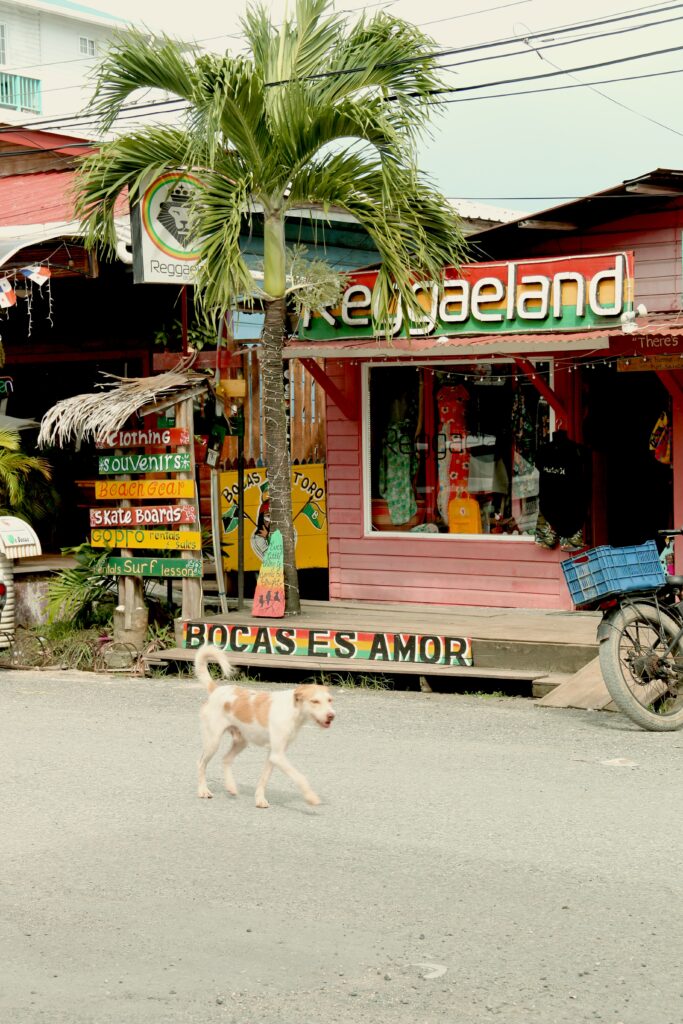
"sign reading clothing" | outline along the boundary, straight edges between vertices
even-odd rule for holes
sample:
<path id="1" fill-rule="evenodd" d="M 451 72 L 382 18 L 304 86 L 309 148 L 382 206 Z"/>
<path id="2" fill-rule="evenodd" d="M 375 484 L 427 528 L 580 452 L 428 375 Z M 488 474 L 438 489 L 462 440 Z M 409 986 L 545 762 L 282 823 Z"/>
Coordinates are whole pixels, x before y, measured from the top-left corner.
<path id="1" fill-rule="evenodd" d="M 133 206 L 131 222 L 132 227 L 134 283 L 191 283 L 192 271 L 200 250 L 191 242 L 190 219 L 191 202 L 194 192 L 202 186 L 200 180 L 191 173 L 175 171 L 166 173 L 150 181 L 144 189 L 141 200 Z"/>
<path id="2" fill-rule="evenodd" d="M 467 265 L 457 270 L 446 267 L 441 283 L 417 279 L 411 287 L 423 312 L 415 315 L 404 310 L 398 296 L 388 329 L 393 337 L 428 336 L 446 336 L 488 333 L 536 332 L 586 329 L 620 324 L 621 313 L 633 308 L 633 252 Z M 299 337 L 305 341 L 376 337 L 372 314 L 377 310 L 376 286 L 378 271 L 351 273 L 340 304 L 334 308 L 324 307 L 307 314 L 299 324 Z"/>

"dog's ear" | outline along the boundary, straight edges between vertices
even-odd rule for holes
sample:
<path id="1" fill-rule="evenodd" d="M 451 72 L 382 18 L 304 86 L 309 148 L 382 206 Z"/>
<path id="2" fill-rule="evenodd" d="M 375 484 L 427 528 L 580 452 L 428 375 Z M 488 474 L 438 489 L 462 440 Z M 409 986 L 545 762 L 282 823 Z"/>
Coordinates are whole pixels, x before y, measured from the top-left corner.
<path id="1" fill-rule="evenodd" d="M 294 689 L 294 700 L 295 704 L 300 704 L 305 699 L 306 693 L 306 686 L 302 684 L 298 686 Z"/>

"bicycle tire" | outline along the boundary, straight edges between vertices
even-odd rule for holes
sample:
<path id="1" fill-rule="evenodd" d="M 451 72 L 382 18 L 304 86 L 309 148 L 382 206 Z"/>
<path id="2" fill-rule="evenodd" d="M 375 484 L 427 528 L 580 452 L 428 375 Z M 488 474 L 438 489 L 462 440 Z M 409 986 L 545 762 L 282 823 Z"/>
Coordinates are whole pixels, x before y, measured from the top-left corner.
<path id="1" fill-rule="evenodd" d="M 618 709 L 640 727 L 650 731 L 673 731 L 683 727 L 683 639 L 679 639 L 668 655 L 663 652 L 679 634 L 681 627 L 670 615 L 652 605 L 634 603 L 623 605 L 609 620 L 609 629 L 599 648 L 600 667 L 606 687 Z"/>

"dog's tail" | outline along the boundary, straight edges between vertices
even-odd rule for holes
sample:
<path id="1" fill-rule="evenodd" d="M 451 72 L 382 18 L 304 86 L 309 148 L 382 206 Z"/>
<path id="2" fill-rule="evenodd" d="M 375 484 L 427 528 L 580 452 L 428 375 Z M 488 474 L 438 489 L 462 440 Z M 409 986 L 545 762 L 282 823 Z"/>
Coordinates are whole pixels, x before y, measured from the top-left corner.
<path id="1" fill-rule="evenodd" d="M 206 644 L 197 650 L 195 658 L 195 671 L 198 679 L 205 684 L 208 692 L 211 693 L 221 684 L 211 676 L 208 666 L 209 662 L 214 661 L 220 665 L 225 677 L 233 676 L 234 670 L 225 652 L 212 645 Z"/>

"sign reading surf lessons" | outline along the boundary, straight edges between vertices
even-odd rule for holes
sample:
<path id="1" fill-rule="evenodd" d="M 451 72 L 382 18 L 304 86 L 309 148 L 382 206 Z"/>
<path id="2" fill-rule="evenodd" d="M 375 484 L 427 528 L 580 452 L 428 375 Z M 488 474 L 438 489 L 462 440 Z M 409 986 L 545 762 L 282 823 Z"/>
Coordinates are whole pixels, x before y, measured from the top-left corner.
<path id="1" fill-rule="evenodd" d="M 404 310 L 398 297 L 388 330 L 393 337 L 430 337 L 490 333 L 573 331 L 613 325 L 620 328 L 621 313 L 633 309 L 633 252 L 614 253 L 467 265 L 458 270 L 445 268 L 441 282 L 416 280 L 411 287 L 422 310 L 418 315 Z M 349 338 L 374 338 L 373 314 L 377 311 L 377 271 L 360 271 L 349 275 L 341 302 L 336 307 L 323 307 L 306 314 L 299 325 L 300 340 L 322 341 Z"/>
<path id="2" fill-rule="evenodd" d="M 133 246 L 133 266 L 135 283 L 155 283 L 184 284 L 191 283 L 193 267 L 198 257 L 199 249 L 192 243 L 190 226 L 192 197 L 201 186 L 200 179 L 188 172 L 172 171 L 161 175 L 149 181 L 143 191 L 141 199 L 133 205 L 131 221 Z"/>
<path id="3" fill-rule="evenodd" d="M 114 557 L 108 559 L 103 570 L 105 575 L 120 576 L 152 577 L 169 578 L 198 578 L 202 576 L 202 561 L 198 559 L 134 557 Z"/>
<path id="4" fill-rule="evenodd" d="M 345 629 L 323 629 L 253 625 L 210 622 L 189 622 L 184 625 L 183 648 L 191 649 L 210 644 L 228 652 L 299 657 L 327 658 L 337 661 L 358 659 L 388 666 L 392 663 L 409 663 L 454 666 L 472 666 L 472 651 L 470 639 L 462 637 L 384 632 L 368 632 Z"/>

